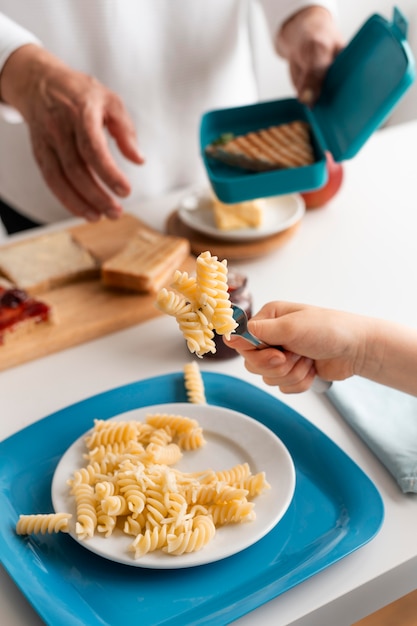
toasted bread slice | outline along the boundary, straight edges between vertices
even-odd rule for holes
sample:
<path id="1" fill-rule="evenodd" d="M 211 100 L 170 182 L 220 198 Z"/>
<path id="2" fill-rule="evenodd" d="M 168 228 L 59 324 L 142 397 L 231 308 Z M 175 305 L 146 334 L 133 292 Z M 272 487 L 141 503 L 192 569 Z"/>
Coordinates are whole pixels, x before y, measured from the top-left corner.
<path id="1" fill-rule="evenodd" d="M 271 127 L 232 138 L 223 142 L 214 142 L 206 147 L 206 154 L 229 165 L 249 170 L 260 171 L 304 166 L 314 163 L 314 153 L 310 137 L 310 128 L 308 123 L 298 120 L 293 122 Z"/>
<path id="2" fill-rule="evenodd" d="M 168 280 L 171 276 L 174 268 L 185 260 L 190 253 L 190 245 L 187 239 L 170 236 L 165 236 L 146 230 L 139 230 L 128 242 L 120 252 L 103 263 L 101 271 L 103 285 L 141 292 L 157 292 Z"/>
<path id="3" fill-rule="evenodd" d="M 66 230 L 47 234 L 0 248 L 0 273 L 17 287 L 26 291 L 31 295 L 45 292 L 62 285 L 99 275 L 99 265 L 93 256 L 75 241 Z"/>

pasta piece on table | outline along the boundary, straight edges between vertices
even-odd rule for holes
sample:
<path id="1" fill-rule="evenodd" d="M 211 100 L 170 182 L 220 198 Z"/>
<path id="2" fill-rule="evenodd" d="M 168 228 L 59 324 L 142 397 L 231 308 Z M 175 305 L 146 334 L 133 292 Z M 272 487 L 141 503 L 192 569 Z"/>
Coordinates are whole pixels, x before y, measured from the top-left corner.
<path id="1" fill-rule="evenodd" d="M 69 532 L 69 521 L 72 516 L 66 513 L 52 513 L 50 514 L 38 514 L 20 515 L 16 527 L 16 533 L 20 535 L 31 534 L 40 534 L 64 532 Z"/>
<path id="2" fill-rule="evenodd" d="M 197 363 L 195 361 L 184 364 L 184 380 L 188 401 L 192 403 L 201 404 L 206 404 L 206 400 L 204 384 L 201 373 Z"/>

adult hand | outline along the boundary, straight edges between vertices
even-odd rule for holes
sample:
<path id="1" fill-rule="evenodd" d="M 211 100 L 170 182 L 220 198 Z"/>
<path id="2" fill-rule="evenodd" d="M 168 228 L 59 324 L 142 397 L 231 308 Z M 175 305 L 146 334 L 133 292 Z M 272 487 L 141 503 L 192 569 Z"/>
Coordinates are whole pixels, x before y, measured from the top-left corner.
<path id="1" fill-rule="evenodd" d="M 106 135 L 106 130 L 115 141 L 121 153 L 132 162 L 141 164 L 144 160 L 138 149 L 134 126 L 122 102 L 117 95 L 90 76 L 73 70 L 42 48 L 31 43 L 16 50 L 8 59 L 1 74 L 1 96 L 4 101 L 17 109 L 28 124 L 34 154 L 46 183 L 55 195 L 70 212 L 91 221 L 96 221 L 103 215 L 115 220 L 121 213 L 122 209 L 117 197 L 126 197 L 130 192 L 130 182 L 119 168 L 111 155 Z"/>
<path id="2" fill-rule="evenodd" d="M 285 351 L 281 352 L 273 348 L 257 349 L 237 335 L 232 334 L 230 340 L 225 340 L 228 346 L 237 350 L 245 360 L 245 366 L 249 372 L 261 375 L 266 385 L 277 386 L 285 393 L 295 393 L 304 391 L 310 387 L 317 373 L 324 380 L 342 380 L 360 371 L 364 363 L 367 347 L 367 338 L 372 335 L 372 326 L 374 322 L 364 317 L 342 312 L 305 305 L 282 302 L 270 302 L 249 320 L 249 330 L 266 344 L 283 346 Z"/>
<path id="3" fill-rule="evenodd" d="M 320 93 L 322 83 L 329 67 L 344 45 L 343 38 L 337 27 L 332 15 L 324 7 L 312 6 L 298 12 L 285 22 L 277 35 L 276 44 L 277 52 L 288 61 L 291 77 L 299 99 L 307 105 L 313 104 L 317 99 Z"/>

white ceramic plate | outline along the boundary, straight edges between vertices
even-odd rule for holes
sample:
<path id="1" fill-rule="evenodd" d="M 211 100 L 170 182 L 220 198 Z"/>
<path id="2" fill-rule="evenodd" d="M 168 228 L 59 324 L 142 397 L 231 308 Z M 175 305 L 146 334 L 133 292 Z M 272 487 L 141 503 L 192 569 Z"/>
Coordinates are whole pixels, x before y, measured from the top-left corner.
<path id="1" fill-rule="evenodd" d="M 84 435 L 73 443 L 60 460 L 54 475 L 52 485 L 52 502 L 56 512 L 65 511 L 73 514 L 70 529 L 71 536 L 84 547 L 107 559 L 137 567 L 160 569 L 184 568 L 205 564 L 225 558 L 247 548 L 265 536 L 279 521 L 286 511 L 293 497 L 295 486 L 295 471 L 292 459 L 287 449 L 278 437 L 264 425 L 252 418 L 235 411 L 211 405 L 200 405 L 188 403 L 173 403 L 145 407 L 116 416 L 115 420 L 136 419 L 143 422 L 147 414 L 159 412 L 178 414 L 197 419 L 203 430 L 207 444 L 198 450 L 185 452 L 182 459 L 175 467 L 183 471 L 197 471 L 211 468 L 215 471 L 229 469 L 237 464 L 247 462 L 253 474 L 264 470 L 271 488 L 254 499 L 256 519 L 249 522 L 228 525 L 218 528 L 214 537 L 202 550 L 178 556 L 169 555 L 159 550 L 149 553 L 138 559 L 128 549 L 134 538 L 116 529 L 108 539 L 99 535 L 87 540 L 80 541 L 75 534 L 75 505 L 66 481 L 71 477 L 74 471 L 86 464 L 83 456 L 85 452 Z"/>
<path id="2" fill-rule="evenodd" d="M 263 210 L 263 222 L 260 227 L 239 229 L 225 231 L 217 228 L 215 224 L 211 200 L 208 191 L 189 193 L 181 200 L 178 210 L 178 214 L 182 222 L 192 229 L 215 238 L 232 241 L 249 241 L 264 238 L 286 230 L 299 221 L 305 213 L 305 202 L 299 194 L 277 196 L 260 200 Z"/>

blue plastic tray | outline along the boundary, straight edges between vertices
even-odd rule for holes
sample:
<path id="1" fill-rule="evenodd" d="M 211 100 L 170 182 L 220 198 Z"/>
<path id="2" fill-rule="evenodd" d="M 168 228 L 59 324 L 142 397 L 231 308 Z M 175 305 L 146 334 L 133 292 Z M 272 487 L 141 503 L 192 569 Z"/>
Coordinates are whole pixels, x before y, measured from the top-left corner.
<path id="1" fill-rule="evenodd" d="M 238 379 L 220 374 L 202 372 L 208 402 L 246 413 L 264 423 L 282 439 L 293 457 L 297 475 L 296 491 L 291 505 L 281 522 L 263 539 L 243 552 L 216 563 L 183 570 L 150 570 L 112 563 L 84 549 L 66 535 L 18 537 L 14 530 L 19 513 L 52 512 L 50 490 L 53 473 L 61 456 L 74 440 L 90 428 L 93 418 L 107 418 L 139 407 L 158 403 L 187 401 L 183 381 L 183 371 L 137 382 L 95 396 L 57 412 L 15 434 L 0 444 L 0 554 L 3 565 L 46 623 L 55 626 L 124 626 L 128 624 L 177 626 L 229 623 L 289 589 L 367 543 L 378 531 L 383 519 L 383 506 L 380 495 L 371 481 L 347 455 L 310 422 L 269 394 Z"/>

